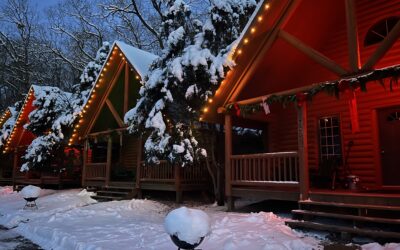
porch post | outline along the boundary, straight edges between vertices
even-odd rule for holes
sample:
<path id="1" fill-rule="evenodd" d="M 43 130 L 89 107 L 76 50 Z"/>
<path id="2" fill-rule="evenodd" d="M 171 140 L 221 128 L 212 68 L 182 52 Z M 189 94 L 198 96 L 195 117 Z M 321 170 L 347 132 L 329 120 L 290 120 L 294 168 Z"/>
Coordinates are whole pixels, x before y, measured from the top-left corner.
<path id="1" fill-rule="evenodd" d="M 87 164 L 88 148 L 88 139 L 85 139 L 84 143 L 83 158 L 82 176 L 82 187 L 85 187 L 86 183 L 86 178 Z"/>
<path id="2" fill-rule="evenodd" d="M 181 203 L 182 201 L 182 195 L 181 178 L 181 166 L 175 165 L 174 168 L 175 175 L 174 173 L 175 180 L 176 198 L 176 203 Z"/>
<path id="3" fill-rule="evenodd" d="M 308 199 L 309 195 L 309 176 L 308 153 L 307 130 L 307 102 L 302 102 L 302 106 L 297 108 L 298 118 L 298 145 L 299 167 L 299 174 L 300 196 L 300 200 L 304 200 Z"/>
<path id="4" fill-rule="evenodd" d="M 108 140 L 107 145 L 107 154 L 106 171 L 106 176 L 105 185 L 108 186 L 109 186 L 110 178 L 111 165 L 112 157 L 112 136 L 110 135 L 108 135 L 107 140 Z"/>
<path id="5" fill-rule="evenodd" d="M 137 143 L 137 157 L 136 176 L 136 180 L 135 187 L 137 190 L 137 196 L 140 200 L 142 198 L 141 183 L 141 173 L 142 149 L 142 137 L 139 137 Z"/>
<path id="6" fill-rule="evenodd" d="M 13 168 L 12 175 L 12 179 L 13 189 L 14 191 L 16 187 L 15 178 L 16 180 L 16 175 L 18 160 L 18 148 L 16 147 L 14 151 Z"/>
<path id="7" fill-rule="evenodd" d="M 230 211 L 234 209 L 234 204 L 232 196 L 231 175 L 231 166 L 232 144 L 232 119 L 231 115 L 227 114 L 225 114 L 225 194 L 227 201 L 228 210 Z"/>

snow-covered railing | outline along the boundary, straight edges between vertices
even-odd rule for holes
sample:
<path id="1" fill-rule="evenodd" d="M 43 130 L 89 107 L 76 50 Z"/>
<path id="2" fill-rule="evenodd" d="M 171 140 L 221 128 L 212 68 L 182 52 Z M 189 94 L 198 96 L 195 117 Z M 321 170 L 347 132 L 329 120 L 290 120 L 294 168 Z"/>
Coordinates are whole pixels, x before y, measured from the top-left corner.
<path id="1" fill-rule="evenodd" d="M 87 163 L 86 166 L 86 174 L 85 179 L 88 180 L 105 180 L 106 178 L 106 163 Z"/>
<path id="2" fill-rule="evenodd" d="M 266 153 L 246 155 L 231 155 L 231 173 L 232 179 L 231 183 L 234 185 L 247 185 L 256 186 L 260 185 L 283 186 L 298 186 L 299 176 L 298 152 L 278 152 L 276 153 Z"/>

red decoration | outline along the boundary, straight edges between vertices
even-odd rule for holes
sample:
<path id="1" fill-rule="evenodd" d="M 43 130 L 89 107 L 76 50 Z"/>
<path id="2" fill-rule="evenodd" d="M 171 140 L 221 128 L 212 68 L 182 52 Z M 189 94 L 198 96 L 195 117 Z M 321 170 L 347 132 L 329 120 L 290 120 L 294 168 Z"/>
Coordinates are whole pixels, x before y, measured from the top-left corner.
<path id="1" fill-rule="evenodd" d="M 302 107 L 304 103 L 306 100 L 306 94 L 302 92 L 300 92 L 296 94 L 296 99 L 298 107 Z"/>
<path id="2" fill-rule="evenodd" d="M 360 131 L 359 121 L 357 105 L 356 95 L 355 91 L 352 91 L 350 95 L 350 98 L 348 99 L 350 116 L 351 120 L 351 124 L 352 132 L 353 134 Z"/>
<path id="3" fill-rule="evenodd" d="M 234 105 L 234 108 L 236 112 L 236 116 L 240 116 L 241 114 L 240 108 L 238 104 L 236 102 Z"/>

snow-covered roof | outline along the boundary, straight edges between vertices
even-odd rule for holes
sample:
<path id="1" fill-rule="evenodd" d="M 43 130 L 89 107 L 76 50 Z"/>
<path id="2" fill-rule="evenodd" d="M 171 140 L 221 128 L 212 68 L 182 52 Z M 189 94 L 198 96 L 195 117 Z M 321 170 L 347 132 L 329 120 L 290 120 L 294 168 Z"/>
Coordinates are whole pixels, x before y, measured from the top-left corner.
<path id="1" fill-rule="evenodd" d="M 159 56 L 157 56 L 153 54 L 134 47 L 120 41 L 116 41 L 115 40 L 114 45 L 118 46 L 118 47 L 125 56 L 128 61 L 135 69 L 142 79 L 146 76 L 149 70 L 149 68 L 152 63 Z"/>

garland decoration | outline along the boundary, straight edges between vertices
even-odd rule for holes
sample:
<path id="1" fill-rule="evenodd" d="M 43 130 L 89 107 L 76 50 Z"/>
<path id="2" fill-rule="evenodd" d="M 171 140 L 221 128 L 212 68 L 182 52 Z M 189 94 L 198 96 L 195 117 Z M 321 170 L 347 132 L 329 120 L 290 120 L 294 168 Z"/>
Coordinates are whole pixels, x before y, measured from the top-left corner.
<path id="1" fill-rule="evenodd" d="M 356 121 L 357 114 L 356 107 L 355 91 L 359 89 L 363 92 L 367 92 L 367 83 L 375 81 L 379 83 L 382 87 L 386 88 L 384 80 L 386 78 L 390 78 L 389 83 L 389 87 L 390 91 L 393 91 L 393 85 L 398 86 L 400 75 L 400 65 L 397 66 L 380 69 L 349 78 L 317 84 L 305 91 L 294 94 L 278 95 L 272 95 L 265 97 L 261 103 L 242 105 L 238 103 L 230 103 L 225 107 L 228 112 L 237 111 L 234 113 L 238 116 L 242 115 L 243 116 L 250 115 L 258 112 L 264 110 L 264 103 L 269 106 L 274 103 L 280 103 L 285 107 L 291 103 L 296 103 L 299 108 L 307 101 L 311 101 L 314 96 L 321 92 L 324 92 L 339 99 L 339 97 L 342 93 L 349 101 L 350 109 L 353 115 L 353 133 L 359 130 L 358 120 Z"/>

